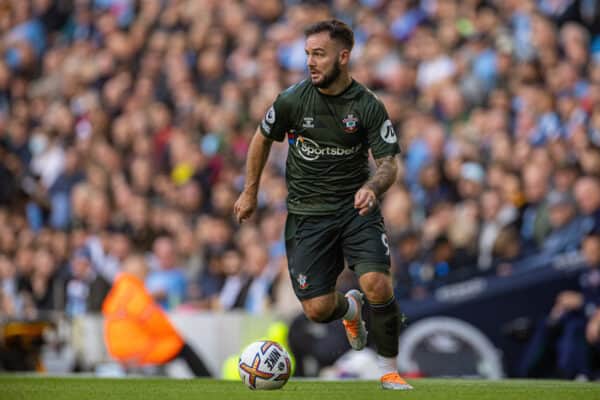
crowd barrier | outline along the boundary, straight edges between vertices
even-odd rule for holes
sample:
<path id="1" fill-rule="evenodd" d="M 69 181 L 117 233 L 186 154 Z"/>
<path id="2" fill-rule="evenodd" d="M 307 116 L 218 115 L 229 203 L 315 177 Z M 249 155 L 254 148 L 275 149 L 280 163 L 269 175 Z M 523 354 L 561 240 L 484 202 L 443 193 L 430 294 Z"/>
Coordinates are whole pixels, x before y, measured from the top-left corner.
<path id="1" fill-rule="evenodd" d="M 263 315 L 259 316 L 251 315 L 241 312 L 198 312 L 183 311 L 169 313 L 169 317 L 188 344 L 194 348 L 203 359 L 214 376 L 220 376 L 222 366 L 226 359 L 234 355 L 238 355 L 243 347 L 253 341 L 265 337 L 269 326 L 277 319 L 274 315 Z M 96 315 L 86 315 L 73 320 L 71 342 L 78 359 L 82 364 L 83 370 L 94 371 L 111 362 L 104 343 L 102 332 L 102 316 Z M 187 377 L 192 376 L 183 362 L 176 362 L 167 366 L 165 371 L 169 376 L 178 377 Z"/>
<path id="2" fill-rule="evenodd" d="M 409 319 L 409 326 L 400 339 L 400 363 L 403 370 L 417 370 L 428 376 L 453 375 L 472 375 L 496 378 L 503 376 L 513 376 L 532 327 L 540 318 L 544 318 L 551 308 L 558 293 L 564 290 L 577 290 L 580 272 L 585 268 L 580 252 L 576 251 L 556 256 L 540 255 L 524 260 L 514 268 L 514 273 L 508 276 L 479 277 L 438 288 L 429 299 L 418 301 L 401 301 L 400 306 Z"/>

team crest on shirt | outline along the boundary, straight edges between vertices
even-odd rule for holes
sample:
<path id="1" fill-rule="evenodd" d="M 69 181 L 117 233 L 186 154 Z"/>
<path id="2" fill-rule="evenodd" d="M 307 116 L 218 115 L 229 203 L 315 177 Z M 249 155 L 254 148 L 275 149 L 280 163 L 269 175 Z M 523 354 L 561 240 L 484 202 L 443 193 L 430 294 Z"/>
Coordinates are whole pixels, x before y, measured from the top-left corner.
<path id="1" fill-rule="evenodd" d="M 299 274 L 297 277 L 297 280 L 299 289 L 303 290 L 307 288 L 309 286 L 307 282 L 307 276 L 303 274 Z"/>
<path id="2" fill-rule="evenodd" d="M 347 133 L 355 133 L 358 128 L 358 118 L 353 115 L 355 114 L 349 113 L 342 121 L 342 122 L 344 126 L 344 131 Z"/>

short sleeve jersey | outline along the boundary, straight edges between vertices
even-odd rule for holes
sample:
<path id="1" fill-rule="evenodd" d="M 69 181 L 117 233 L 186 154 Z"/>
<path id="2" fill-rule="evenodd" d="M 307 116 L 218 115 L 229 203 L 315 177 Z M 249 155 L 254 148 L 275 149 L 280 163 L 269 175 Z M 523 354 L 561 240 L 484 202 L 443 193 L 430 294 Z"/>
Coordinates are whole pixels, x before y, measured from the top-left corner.
<path id="1" fill-rule="evenodd" d="M 286 176 L 288 191 L 288 210 L 293 213 L 307 215 L 326 215 L 335 213 L 340 207 L 352 207 L 355 192 L 369 179 L 368 152 L 370 148 L 375 159 L 400 153 L 397 136 L 383 104 L 371 91 L 354 80 L 341 94 L 333 96 L 323 94 L 308 80 L 304 80 L 281 93 L 266 113 L 260 125 L 261 133 L 274 141 L 282 141 L 287 137 L 289 145 L 286 167 Z"/>

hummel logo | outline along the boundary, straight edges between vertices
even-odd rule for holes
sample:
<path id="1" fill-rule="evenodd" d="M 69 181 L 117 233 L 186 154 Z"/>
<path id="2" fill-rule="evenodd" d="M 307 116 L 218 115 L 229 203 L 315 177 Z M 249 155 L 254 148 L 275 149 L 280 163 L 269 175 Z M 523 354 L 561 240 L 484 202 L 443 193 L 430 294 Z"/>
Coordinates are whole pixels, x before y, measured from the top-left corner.
<path id="1" fill-rule="evenodd" d="M 314 128 L 314 118 L 312 117 L 304 117 L 303 119 L 304 121 L 302 127 L 307 128 Z"/>

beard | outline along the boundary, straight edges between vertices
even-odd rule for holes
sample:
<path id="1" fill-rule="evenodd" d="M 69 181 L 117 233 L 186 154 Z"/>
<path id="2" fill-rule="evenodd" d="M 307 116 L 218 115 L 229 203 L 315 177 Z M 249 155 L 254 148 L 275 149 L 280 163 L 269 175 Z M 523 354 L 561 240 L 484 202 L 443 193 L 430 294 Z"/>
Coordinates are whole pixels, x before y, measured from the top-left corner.
<path id="1" fill-rule="evenodd" d="M 329 87 L 332 83 L 336 81 L 339 76 L 341 72 L 341 68 L 340 65 L 339 60 L 336 59 L 331 71 L 328 73 L 324 73 L 322 79 L 319 81 L 312 81 L 313 86 L 319 88 L 325 89 Z"/>

